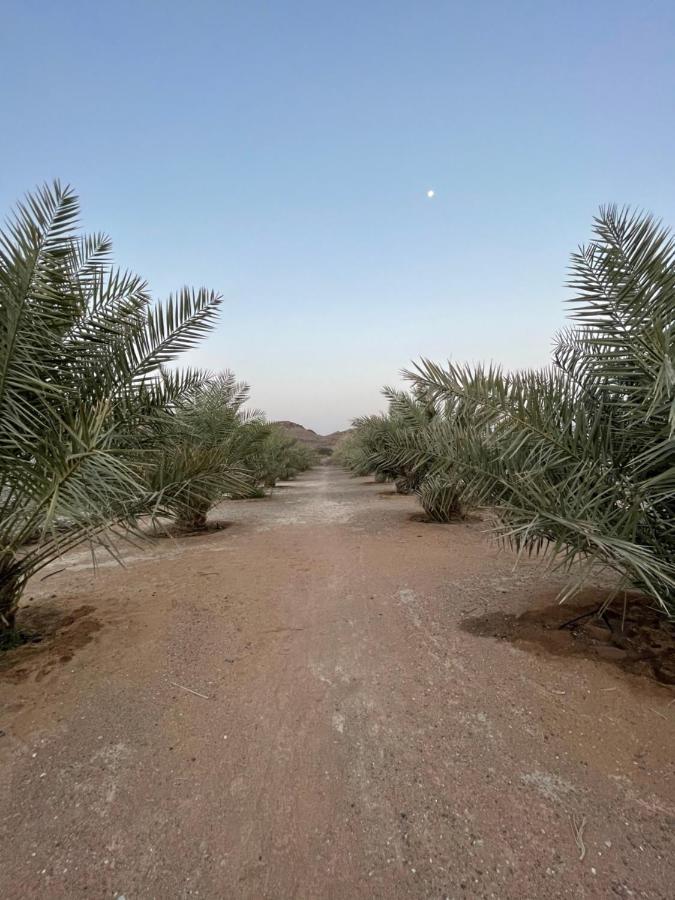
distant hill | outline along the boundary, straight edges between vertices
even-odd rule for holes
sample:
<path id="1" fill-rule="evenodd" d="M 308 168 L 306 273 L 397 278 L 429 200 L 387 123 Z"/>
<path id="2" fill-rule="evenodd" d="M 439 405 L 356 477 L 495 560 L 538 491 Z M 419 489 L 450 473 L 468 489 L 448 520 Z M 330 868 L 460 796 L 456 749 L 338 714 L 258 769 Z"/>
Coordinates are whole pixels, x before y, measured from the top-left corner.
<path id="1" fill-rule="evenodd" d="M 327 435 L 321 435 L 313 430 L 308 429 L 297 423 L 286 421 L 278 421 L 273 424 L 281 427 L 291 436 L 299 441 L 308 445 L 323 455 L 330 455 L 337 444 L 341 437 L 347 434 L 348 430 L 335 432 Z"/>

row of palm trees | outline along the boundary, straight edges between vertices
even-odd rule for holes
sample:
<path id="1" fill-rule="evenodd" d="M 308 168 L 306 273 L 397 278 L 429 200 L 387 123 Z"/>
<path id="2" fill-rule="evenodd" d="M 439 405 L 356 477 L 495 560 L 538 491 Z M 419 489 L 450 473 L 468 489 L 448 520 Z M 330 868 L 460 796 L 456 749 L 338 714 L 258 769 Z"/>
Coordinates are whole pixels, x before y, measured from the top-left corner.
<path id="1" fill-rule="evenodd" d="M 554 566 L 571 572 L 569 596 L 600 567 L 617 572 L 617 590 L 630 586 L 642 590 L 664 613 L 675 617 L 675 243 L 671 233 L 648 215 L 611 207 L 601 209 L 594 222 L 593 240 L 571 256 L 570 326 L 556 337 L 551 365 L 541 370 L 506 372 L 497 366 L 440 365 L 424 359 L 404 374 L 410 385 L 408 393 L 384 389 L 390 405 L 386 414 L 355 420 L 355 430 L 339 449 L 336 458 L 357 474 L 393 480 L 400 491 L 416 493 L 430 518 L 444 522 L 472 507 L 491 511 L 499 535 L 520 551 L 548 553 Z"/>
<path id="2" fill-rule="evenodd" d="M 212 291 L 185 288 L 162 303 L 154 302 L 140 277 L 112 266 L 110 240 L 103 234 L 78 234 L 78 199 L 71 189 L 55 183 L 28 195 L 0 234 L 0 639 L 14 632 L 17 607 L 28 578 L 68 550 L 86 540 L 115 554 L 114 530 L 139 532 L 147 518 L 170 517 L 183 527 L 202 527 L 210 507 L 225 497 L 259 496 L 279 478 L 288 478 L 313 464 L 312 453 L 266 422 L 262 413 L 245 411 L 249 388 L 228 372 L 214 377 L 199 370 L 173 367 L 174 360 L 197 343 L 212 328 L 222 299 Z"/>

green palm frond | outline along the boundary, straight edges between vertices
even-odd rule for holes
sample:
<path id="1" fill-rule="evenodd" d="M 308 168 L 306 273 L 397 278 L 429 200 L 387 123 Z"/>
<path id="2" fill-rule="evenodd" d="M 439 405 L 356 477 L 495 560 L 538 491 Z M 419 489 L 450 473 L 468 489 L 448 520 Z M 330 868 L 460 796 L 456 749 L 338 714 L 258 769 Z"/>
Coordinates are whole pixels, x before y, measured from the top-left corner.
<path id="1" fill-rule="evenodd" d="M 76 233 L 79 205 L 73 190 L 56 183 L 29 195 L 0 235 L 0 628 L 12 625 L 17 600 L 28 576 L 69 548 L 86 539 L 109 545 L 104 532 L 116 523 L 132 528 L 138 516 L 157 506 L 158 497 L 146 484 L 149 448 L 159 418 L 202 382 L 202 375 L 193 372 L 177 373 L 165 367 L 204 335 L 215 315 L 221 299 L 211 292 L 185 289 L 164 304 L 153 304 L 142 279 L 111 267 L 111 243 L 104 235 L 81 236 Z"/>
<path id="2" fill-rule="evenodd" d="M 607 206 L 595 219 L 593 240 L 572 255 L 570 283 L 576 293 L 570 301 L 572 324 L 557 336 L 550 369 L 507 373 L 497 366 L 440 365 L 424 359 L 404 374 L 411 386 L 410 394 L 384 389 L 390 403 L 390 415 L 360 419 L 343 452 L 343 461 L 356 472 L 377 471 L 392 478 L 418 476 L 418 492 L 432 505 L 432 490 L 454 492 L 463 504 L 490 508 L 497 514 L 499 534 L 521 552 L 548 552 L 554 565 L 577 573 L 577 587 L 600 565 L 619 574 L 620 584 L 638 586 L 667 612 L 675 616 L 675 242 L 670 232 L 647 215 Z"/>

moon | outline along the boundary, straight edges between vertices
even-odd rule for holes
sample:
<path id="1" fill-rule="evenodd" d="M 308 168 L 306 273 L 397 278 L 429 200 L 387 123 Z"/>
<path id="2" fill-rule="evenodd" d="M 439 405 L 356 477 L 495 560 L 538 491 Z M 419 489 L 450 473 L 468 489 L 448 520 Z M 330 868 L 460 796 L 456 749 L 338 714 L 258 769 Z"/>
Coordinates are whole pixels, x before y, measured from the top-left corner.
<path id="1" fill-rule="evenodd" d="M 426 196 L 431 199 L 434 198 L 435 194 L 435 192 L 433 189 L 429 189 L 426 193 Z"/>

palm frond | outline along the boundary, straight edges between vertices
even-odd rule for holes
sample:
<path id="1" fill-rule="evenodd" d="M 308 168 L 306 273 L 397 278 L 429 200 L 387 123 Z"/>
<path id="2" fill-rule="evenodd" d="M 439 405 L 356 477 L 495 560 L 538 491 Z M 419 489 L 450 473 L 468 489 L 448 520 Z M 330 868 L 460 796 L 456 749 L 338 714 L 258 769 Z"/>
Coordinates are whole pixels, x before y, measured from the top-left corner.
<path id="1" fill-rule="evenodd" d="M 159 499 L 145 478 L 158 425 L 183 398 L 204 382 L 201 373 L 172 371 L 164 367 L 205 335 L 218 309 L 221 297 L 204 289 L 194 292 L 186 288 L 163 304 L 153 304 L 143 281 L 131 273 L 112 269 L 110 240 L 103 235 L 79 236 L 76 232 L 79 205 L 74 192 L 55 183 L 29 195 L 0 235 L 0 629 L 11 625 L 20 593 L 29 575 L 70 547 L 86 539 L 110 548 L 105 532 L 117 523 L 132 529 L 139 515 L 157 507 Z"/>

